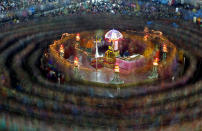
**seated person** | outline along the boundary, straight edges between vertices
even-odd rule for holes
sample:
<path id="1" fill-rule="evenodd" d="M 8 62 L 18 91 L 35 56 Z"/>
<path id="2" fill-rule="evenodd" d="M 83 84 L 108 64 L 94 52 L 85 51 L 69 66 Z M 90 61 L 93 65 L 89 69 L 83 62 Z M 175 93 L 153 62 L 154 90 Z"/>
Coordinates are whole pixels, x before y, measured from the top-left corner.
<path id="1" fill-rule="evenodd" d="M 129 57 L 130 55 L 128 51 L 129 50 L 126 50 L 123 55 L 125 57 Z"/>
<path id="2" fill-rule="evenodd" d="M 105 52 L 105 57 L 110 58 L 114 58 L 114 53 L 111 46 L 108 46 L 109 49 Z"/>

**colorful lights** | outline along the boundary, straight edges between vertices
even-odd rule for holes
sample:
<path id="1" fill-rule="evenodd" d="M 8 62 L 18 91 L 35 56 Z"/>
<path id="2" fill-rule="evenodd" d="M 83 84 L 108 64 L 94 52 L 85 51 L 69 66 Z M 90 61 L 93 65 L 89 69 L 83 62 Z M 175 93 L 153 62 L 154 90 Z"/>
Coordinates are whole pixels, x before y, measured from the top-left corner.
<path id="1" fill-rule="evenodd" d="M 159 58 L 155 57 L 157 58 L 154 58 L 153 64 L 154 66 L 158 66 L 159 62 L 158 64 L 159 60 Z"/>
<path id="2" fill-rule="evenodd" d="M 117 30 L 113 29 L 109 31 L 105 34 L 105 39 L 107 39 L 111 41 L 118 41 L 118 40 L 123 38 L 123 35 Z"/>
<path id="3" fill-rule="evenodd" d="M 80 34 L 78 32 L 76 35 L 76 40 L 77 42 L 80 41 Z"/>
<path id="4" fill-rule="evenodd" d="M 115 57 L 118 57 L 119 56 L 118 45 L 118 41 L 121 39 L 123 39 L 123 35 L 117 30 L 113 29 L 109 31 L 105 34 L 105 39 L 109 39 L 108 40 L 113 42 L 112 48 L 113 46 L 113 52 L 116 51 L 116 53 L 114 53 Z"/>
<path id="5" fill-rule="evenodd" d="M 163 52 L 166 53 L 168 52 L 167 47 L 167 46 L 164 42 L 163 47 Z"/>
<path id="6" fill-rule="evenodd" d="M 63 52 L 64 54 L 64 46 L 62 45 L 60 45 L 60 52 Z"/>
<path id="7" fill-rule="evenodd" d="M 116 84 L 123 84 L 124 82 L 124 81 L 120 79 L 119 72 L 120 72 L 118 63 L 116 63 L 114 69 L 114 76 L 111 82 L 109 83 Z"/>
<path id="8" fill-rule="evenodd" d="M 59 50 L 60 56 L 63 57 L 64 57 L 64 47 L 61 43 Z"/>
<path id="9" fill-rule="evenodd" d="M 78 57 L 75 57 L 74 60 L 74 66 L 73 71 L 74 79 L 78 79 L 76 80 L 81 79 L 82 79 L 82 77 L 79 70 L 79 61 Z"/>
<path id="10" fill-rule="evenodd" d="M 75 57 L 74 60 L 74 66 L 77 67 L 78 67 L 78 57 Z"/>
<path id="11" fill-rule="evenodd" d="M 144 40 L 147 41 L 149 37 L 149 35 L 147 33 L 144 37 Z"/>
<path id="12" fill-rule="evenodd" d="M 159 58 L 157 57 L 155 57 L 153 61 L 153 69 L 150 76 L 147 78 L 152 79 L 157 79 L 159 75 L 158 76 L 158 72 Z"/>
<path id="13" fill-rule="evenodd" d="M 67 70 L 63 71 L 67 73 L 71 72 L 71 78 L 73 75 L 72 71 L 78 69 L 82 75 L 86 76 L 91 74 L 83 73 L 87 71 L 93 72 L 92 78 L 95 72 L 98 74 L 103 71 L 102 69 L 96 70 L 87 66 L 88 62 L 94 61 L 90 66 L 94 66 L 96 65 L 96 69 L 100 67 L 105 67 L 109 68 L 111 74 L 120 75 L 121 79 L 125 80 L 127 83 L 131 81 L 124 78 L 125 73 L 130 73 L 130 71 L 126 71 L 122 67 L 122 63 L 115 65 L 117 59 L 122 59 L 122 55 L 116 59 L 115 53 L 120 49 L 118 48 L 123 49 L 123 44 L 128 42 L 128 40 L 121 41 L 122 45 L 118 47 L 118 41 L 114 41 L 113 43 L 109 43 L 104 40 L 100 43 L 99 47 L 107 46 L 111 46 L 109 52 L 105 52 L 105 57 L 99 58 L 100 57 L 98 49 L 98 41 L 97 36 L 95 40 L 96 47 L 96 51 L 94 46 L 87 48 L 88 40 L 92 43 L 95 36 L 90 36 L 93 34 L 83 32 L 76 34 L 69 34 L 69 36 L 59 40 L 55 41 L 54 44 L 50 45 L 50 58 L 55 60 L 55 63 L 64 69 L 68 66 Z M 166 69 L 173 61 L 173 52 L 175 51 L 173 47 L 167 39 L 159 38 L 161 39 L 156 39 L 152 33 L 150 34 L 146 34 L 143 36 L 135 36 L 133 37 L 129 35 L 125 38 L 130 39 L 137 40 L 144 43 L 147 47 L 143 49 L 141 46 L 143 53 L 148 55 L 143 55 L 144 58 L 146 58 L 145 64 L 137 64 L 138 67 L 142 67 L 142 69 L 138 70 L 137 73 L 141 72 L 142 70 L 149 75 L 152 73 L 152 68 L 155 68 L 155 71 L 161 75 L 161 70 Z M 123 58 L 123 60 L 128 61 L 132 61 L 139 58 L 139 57 L 132 59 L 130 57 L 126 58 Z M 110 82 L 113 76 L 110 76 L 110 79 L 104 79 L 106 82 Z M 65 52 L 65 57 L 60 57 L 60 51 L 61 53 Z M 133 52 L 135 49 L 131 42 L 132 47 L 128 48 L 134 48 L 128 51 Z M 144 41 L 144 36 L 149 37 L 148 41 Z M 81 56 L 88 56 L 89 61 L 83 61 L 87 58 Z M 164 54 L 168 56 L 166 59 L 162 59 Z M 83 38 L 76 42 L 76 38 L 80 39 L 79 35 Z M 112 32 L 112 40 L 116 37 Z M 87 52 L 89 48 L 94 50 L 91 52 Z M 100 50 L 100 52 L 104 53 L 104 50 Z M 93 59 L 98 58 L 96 60 L 97 64 Z M 129 70 L 133 68 L 125 68 Z M 170 53 L 163 53 L 168 51 Z M 153 41 L 154 38 L 157 41 Z M 77 43 L 79 46 L 75 46 Z M 79 58 L 73 58 L 77 56 Z M 103 79 L 103 77 L 97 79 Z M 94 77 L 92 80 L 94 81 Z"/>
<path id="14" fill-rule="evenodd" d="M 119 65 L 117 64 L 115 64 L 114 71 L 115 73 L 119 73 L 120 72 L 119 67 Z"/>

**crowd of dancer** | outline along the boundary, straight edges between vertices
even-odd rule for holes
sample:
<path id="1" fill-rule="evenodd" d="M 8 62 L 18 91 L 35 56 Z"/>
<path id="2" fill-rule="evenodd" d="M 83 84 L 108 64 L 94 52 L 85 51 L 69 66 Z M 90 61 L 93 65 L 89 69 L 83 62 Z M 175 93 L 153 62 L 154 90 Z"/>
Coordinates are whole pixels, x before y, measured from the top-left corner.
<path id="1" fill-rule="evenodd" d="M 27 8 L 17 13 L 9 12 L 5 13 L 0 16 L 1 20 L 6 21 L 14 20 L 12 21 L 16 22 L 16 20 L 18 20 L 22 21 L 26 18 L 30 18 L 40 16 L 52 16 L 50 17 L 61 15 L 72 15 L 93 14 L 102 14 L 109 15 L 107 14 L 116 15 L 127 15 L 133 17 L 143 17 L 149 20 L 156 19 L 163 19 L 167 18 L 180 19 L 184 21 L 187 20 L 192 21 L 194 16 L 196 16 L 196 21 L 199 25 L 200 24 L 202 15 L 202 11 L 200 9 L 198 10 L 194 9 L 190 10 L 191 9 L 178 8 L 176 9 L 175 7 L 161 4 L 158 4 L 154 2 L 150 2 L 138 1 L 140 2 L 132 3 L 125 3 L 123 2 L 119 4 L 117 3 L 103 2 L 93 3 L 85 2 L 74 4 L 76 3 L 70 4 L 65 4 L 61 5 L 58 3 L 49 3 L 48 5 L 38 4 L 31 8 Z M 17 7 L 16 4 L 11 4 L 14 6 L 18 9 L 18 5 Z"/>

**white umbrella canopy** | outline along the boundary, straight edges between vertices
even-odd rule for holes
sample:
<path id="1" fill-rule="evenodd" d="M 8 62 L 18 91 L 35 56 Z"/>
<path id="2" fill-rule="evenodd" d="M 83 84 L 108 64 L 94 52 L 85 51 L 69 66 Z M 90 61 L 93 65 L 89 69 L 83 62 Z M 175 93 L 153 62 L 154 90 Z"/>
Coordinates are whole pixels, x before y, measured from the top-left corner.
<path id="1" fill-rule="evenodd" d="M 105 39 L 109 39 L 111 41 L 115 41 L 123 38 L 123 35 L 117 30 L 113 29 L 109 31 L 105 34 Z"/>

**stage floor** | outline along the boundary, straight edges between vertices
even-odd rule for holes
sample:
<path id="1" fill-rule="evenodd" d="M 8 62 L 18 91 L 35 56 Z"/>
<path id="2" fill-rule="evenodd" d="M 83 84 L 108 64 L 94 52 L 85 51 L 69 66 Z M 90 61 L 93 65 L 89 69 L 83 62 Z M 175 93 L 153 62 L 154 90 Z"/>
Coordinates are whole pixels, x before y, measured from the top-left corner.
<path id="1" fill-rule="evenodd" d="M 90 61 L 87 57 L 87 56 L 81 53 L 79 53 L 78 56 L 80 63 L 79 62 L 80 68 L 80 74 L 81 74 L 83 79 L 86 80 L 94 82 L 106 83 L 110 83 L 114 76 L 114 70 L 106 67 L 100 68 L 96 70 L 96 69 L 89 64 L 91 63 Z M 135 83 L 139 81 L 143 81 L 144 80 L 149 78 L 147 77 L 151 74 L 149 72 L 144 74 L 137 74 L 134 72 L 129 71 L 131 70 L 127 70 L 120 68 L 120 77 L 124 82 L 125 83 Z M 73 58 L 73 56 L 68 59 L 68 60 L 73 61 L 74 56 Z M 85 70 L 86 69 L 88 70 Z"/>

